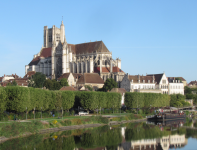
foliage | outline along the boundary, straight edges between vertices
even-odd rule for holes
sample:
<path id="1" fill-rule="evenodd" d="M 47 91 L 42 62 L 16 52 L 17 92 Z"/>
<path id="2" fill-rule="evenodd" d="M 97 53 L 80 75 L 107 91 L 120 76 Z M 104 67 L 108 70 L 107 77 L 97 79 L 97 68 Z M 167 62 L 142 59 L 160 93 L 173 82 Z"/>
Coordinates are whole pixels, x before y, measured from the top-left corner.
<path id="1" fill-rule="evenodd" d="M 184 93 L 187 94 L 192 94 L 192 92 L 191 88 L 190 88 L 187 86 L 185 86 L 184 89 Z"/>
<path id="2" fill-rule="evenodd" d="M 189 106 L 191 105 L 187 102 L 185 102 L 185 96 L 181 94 L 173 94 L 169 96 L 171 97 L 170 103 L 170 106 L 176 107 Z"/>
<path id="3" fill-rule="evenodd" d="M 152 126 L 145 123 L 137 123 L 133 124 L 129 123 L 127 127 L 125 133 L 125 137 L 126 141 L 130 141 L 132 140 L 134 141 L 142 139 L 153 139 L 168 135 L 168 132 L 166 131 L 161 131 L 159 127 L 157 126 Z"/>
<path id="4" fill-rule="evenodd" d="M 108 78 L 105 82 L 103 87 L 103 91 L 108 92 L 106 91 L 110 91 L 114 88 L 117 88 L 118 86 L 117 87 L 117 82 L 112 78 Z"/>
<path id="5" fill-rule="evenodd" d="M 169 106 L 170 101 L 170 97 L 169 96 L 165 94 L 149 93 L 145 93 L 131 92 L 133 93 L 129 92 L 126 92 L 125 95 L 125 105 L 129 108 L 141 108 L 145 106 L 147 107 L 151 106 L 154 107 L 158 107 Z"/>
<path id="6" fill-rule="evenodd" d="M 69 85 L 66 78 L 62 78 L 60 81 L 60 83 L 61 87 L 65 86 L 69 86 Z"/>
<path id="7" fill-rule="evenodd" d="M 7 124 L 4 124 L 1 128 L 0 136 L 2 136 L 9 137 L 18 135 L 22 134 L 26 132 L 30 132 L 34 133 L 39 131 L 38 130 L 43 128 L 42 123 L 39 121 L 33 121 L 31 122 L 25 123 L 15 122 Z"/>
<path id="8" fill-rule="evenodd" d="M 85 85 L 85 89 L 86 87 L 89 91 L 93 91 L 93 88 L 88 85 Z"/>
<path id="9" fill-rule="evenodd" d="M 29 86 L 28 84 L 29 87 L 39 88 L 43 88 L 43 85 L 46 79 L 46 76 L 43 74 L 39 72 L 36 72 L 35 74 L 31 76 L 31 78 L 29 82 Z"/>
<path id="10" fill-rule="evenodd" d="M 89 110 L 94 110 L 98 108 L 120 108 L 121 104 L 121 95 L 120 93 L 102 92 L 89 92 L 85 91 L 81 92 L 75 92 L 75 107 L 82 106 L 84 109 Z"/>
<path id="11" fill-rule="evenodd" d="M 179 79 L 182 84 L 182 79 L 180 77 L 177 77 L 174 79 L 178 81 Z"/>
<path id="12" fill-rule="evenodd" d="M 6 106 L 7 100 L 6 102 L 7 96 L 5 89 L 2 87 L 0 87 L 0 113 L 4 112 L 6 110 Z"/>
<path id="13" fill-rule="evenodd" d="M 30 103 L 30 93 L 28 88 L 19 87 L 15 87 L 9 86 L 10 87 L 6 87 L 5 89 L 7 97 L 7 100 L 6 109 L 11 110 L 13 110 L 19 112 L 23 112 L 27 109 L 26 108 Z"/>

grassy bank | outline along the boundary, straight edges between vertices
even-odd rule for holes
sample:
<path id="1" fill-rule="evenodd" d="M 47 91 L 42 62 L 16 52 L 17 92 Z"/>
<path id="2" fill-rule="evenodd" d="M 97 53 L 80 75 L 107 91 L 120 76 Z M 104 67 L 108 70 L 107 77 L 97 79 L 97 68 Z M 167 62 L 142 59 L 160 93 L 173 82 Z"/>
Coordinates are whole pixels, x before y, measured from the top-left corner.
<path id="1" fill-rule="evenodd" d="M 99 116 L 81 117 L 78 116 L 69 118 L 70 119 L 54 119 L 42 120 L 38 120 L 27 122 L 20 122 L 2 123 L 0 125 L 0 136 L 10 137 L 19 136 L 20 136 L 26 133 L 38 133 L 40 129 L 57 128 L 57 127 L 68 126 L 78 125 L 89 124 L 93 124 L 97 123 L 104 124 L 108 124 L 110 120 L 111 121 L 135 120 L 144 118 L 142 115 L 138 114 L 128 114 L 130 115 L 121 116 L 110 118 L 103 117 Z"/>
<path id="2" fill-rule="evenodd" d="M 92 116 L 90 117 L 84 117 L 68 119 L 62 120 L 58 119 L 54 120 L 42 121 L 36 120 L 35 122 L 34 120 L 30 122 L 20 122 L 2 123 L 0 125 L 0 136 L 10 137 L 24 135 L 22 134 L 29 133 L 38 133 L 40 129 L 55 128 L 55 127 L 70 126 L 75 125 L 90 124 L 99 123 L 104 124 L 108 124 L 109 120 L 100 116 Z"/>

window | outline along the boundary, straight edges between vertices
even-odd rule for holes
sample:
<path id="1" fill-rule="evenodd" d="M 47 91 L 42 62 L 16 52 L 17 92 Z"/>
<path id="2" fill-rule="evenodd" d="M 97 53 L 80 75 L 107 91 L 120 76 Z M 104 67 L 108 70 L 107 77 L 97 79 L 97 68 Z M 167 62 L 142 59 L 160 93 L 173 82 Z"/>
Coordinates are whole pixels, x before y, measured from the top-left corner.
<path id="1" fill-rule="evenodd" d="M 49 42 L 52 42 L 52 35 L 49 35 Z"/>
<path id="2" fill-rule="evenodd" d="M 165 84 L 166 84 L 166 80 L 162 80 L 162 83 Z"/>
<path id="3" fill-rule="evenodd" d="M 56 41 L 60 41 L 60 34 L 56 34 Z"/>

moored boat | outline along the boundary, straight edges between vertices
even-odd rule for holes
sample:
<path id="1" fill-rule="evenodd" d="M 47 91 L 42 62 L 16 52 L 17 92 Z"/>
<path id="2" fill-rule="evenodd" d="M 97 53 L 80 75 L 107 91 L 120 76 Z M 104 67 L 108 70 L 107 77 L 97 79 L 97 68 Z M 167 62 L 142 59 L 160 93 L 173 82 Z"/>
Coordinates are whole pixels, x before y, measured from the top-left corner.
<path id="1" fill-rule="evenodd" d="M 182 119 L 186 118 L 186 116 L 183 111 L 178 112 L 174 111 L 170 112 L 168 112 L 162 113 L 164 112 L 160 113 L 156 114 L 157 115 L 147 116 L 148 121 L 149 120 L 160 121 L 173 120 Z"/>

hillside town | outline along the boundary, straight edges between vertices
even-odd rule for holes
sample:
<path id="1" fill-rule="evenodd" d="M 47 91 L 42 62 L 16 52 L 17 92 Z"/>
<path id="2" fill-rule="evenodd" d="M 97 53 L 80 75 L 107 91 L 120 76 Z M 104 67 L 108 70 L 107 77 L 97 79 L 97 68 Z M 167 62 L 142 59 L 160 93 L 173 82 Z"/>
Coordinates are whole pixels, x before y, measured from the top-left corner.
<path id="1" fill-rule="evenodd" d="M 63 78 L 67 79 L 68 85 L 71 86 L 63 89 L 67 90 L 71 89 L 74 90 L 85 90 L 85 86 L 90 86 L 95 91 L 103 87 L 104 83 L 108 78 L 112 78 L 117 82 L 118 88 L 123 89 L 128 92 L 156 93 L 167 94 L 180 94 L 184 95 L 184 86 L 192 87 L 196 87 L 197 83 L 196 81 L 191 81 L 188 85 L 186 80 L 182 77 L 169 77 L 164 73 L 160 73 L 141 75 L 137 74 L 135 75 L 131 75 L 125 72 L 121 68 L 121 59 L 119 58 L 113 59 L 112 54 L 104 43 L 103 41 L 99 41 L 83 43 L 79 44 L 73 44 L 67 43 L 65 33 L 65 28 L 62 20 L 60 28 L 53 25 L 51 29 L 44 25 L 44 45 L 37 54 L 33 56 L 33 58 L 28 65 L 25 66 L 25 76 L 20 78 L 17 74 L 7 75 L 0 77 L 0 85 L 4 87 L 10 84 L 15 80 L 18 86 L 28 87 L 29 83 L 29 79 L 37 72 L 44 74 L 46 78 L 51 80 L 54 79 L 58 81 Z"/>

